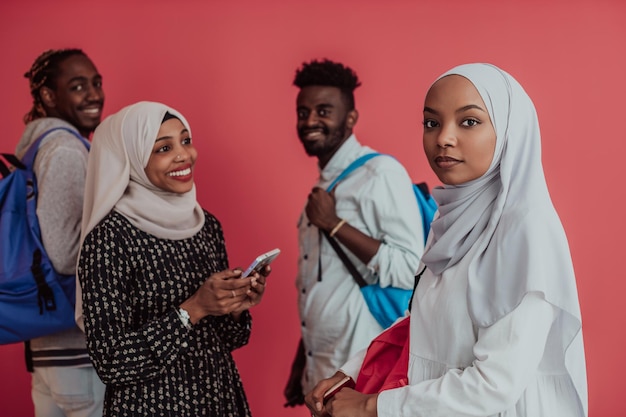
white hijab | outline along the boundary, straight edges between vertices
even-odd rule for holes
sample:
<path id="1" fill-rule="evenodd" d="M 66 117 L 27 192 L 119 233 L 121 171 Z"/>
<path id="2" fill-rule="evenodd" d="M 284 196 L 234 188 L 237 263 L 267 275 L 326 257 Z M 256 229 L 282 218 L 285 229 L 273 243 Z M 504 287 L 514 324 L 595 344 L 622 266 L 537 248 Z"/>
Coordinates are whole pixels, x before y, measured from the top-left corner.
<path id="1" fill-rule="evenodd" d="M 561 310 L 563 349 L 566 354 L 566 364 L 579 393 L 583 407 L 587 408 L 586 381 L 581 325 L 581 316 L 573 267 L 566 235 L 551 201 L 541 163 L 541 141 L 538 121 L 534 105 L 520 84 L 506 72 L 490 64 L 466 64 L 452 69 L 438 78 L 454 74 L 467 78 L 478 90 L 487 108 L 497 136 L 495 153 L 490 168 L 482 177 L 458 186 L 444 185 L 433 190 L 433 195 L 439 206 L 439 216 L 432 224 L 432 243 L 423 256 L 424 263 L 436 274 L 440 274 L 463 258 L 471 247 L 478 244 L 478 250 L 469 265 L 468 305 L 473 322 L 480 327 L 487 327 L 513 310 L 528 292 L 541 292 L 547 301 Z"/>
<path id="2" fill-rule="evenodd" d="M 191 237 L 200 231 L 204 224 L 204 213 L 196 198 L 195 186 L 186 194 L 177 194 L 165 191 L 153 185 L 147 177 L 144 170 L 147 165 L 163 119 L 167 112 L 177 117 L 190 132 L 189 124 L 179 112 L 161 103 L 149 102 L 138 102 L 123 109 L 105 119 L 95 131 L 88 160 L 81 233 L 81 247 L 85 238 L 111 210 L 115 210 L 128 219 L 130 223 L 143 231 L 162 239 L 179 240 Z M 83 330 L 82 294 L 81 287 L 77 281 L 76 308 L 76 321 Z"/>
<path id="3" fill-rule="evenodd" d="M 162 190 L 151 183 L 144 170 L 147 165 L 164 116 L 168 112 L 178 118 L 190 132 L 189 124 L 179 112 L 161 103 L 149 102 L 139 102 L 124 108 L 117 113 L 108 117 L 99 125 L 94 134 L 92 147 L 89 154 L 82 219 L 81 243 L 90 231 L 113 209 L 125 216 L 134 226 L 161 239 L 179 240 L 191 237 L 201 229 L 204 223 L 204 214 L 196 199 L 195 184 L 192 190 L 184 194 L 177 194 Z"/>

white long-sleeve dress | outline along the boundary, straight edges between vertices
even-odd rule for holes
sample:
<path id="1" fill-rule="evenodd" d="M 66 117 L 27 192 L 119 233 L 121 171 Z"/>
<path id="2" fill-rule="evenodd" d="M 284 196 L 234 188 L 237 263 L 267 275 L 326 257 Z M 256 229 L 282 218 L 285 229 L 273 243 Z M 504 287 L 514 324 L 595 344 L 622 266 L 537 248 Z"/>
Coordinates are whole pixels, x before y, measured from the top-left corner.
<path id="1" fill-rule="evenodd" d="M 467 293 L 467 261 L 473 257 L 469 254 L 456 265 L 448 269 L 439 277 L 426 270 L 417 288 L 412 308 L 408 386 L 382 392 L 378 398 L 378 417 L 499 416 L 514 417 L 577 417 L 585 415 L 576 391 L 575 384 L 567 369 L 558 338 L 561 321 L 559 310 L 547 302 L 540 293 L 529 293 L 515 309 L 488 328 L 479 328 L 473 324 L 468 312 Z M 342 371 L 356 378 L 364 351 L 342 367 Z M 576 354 L 578 341 L 574 341 L 568 354 Z"/>

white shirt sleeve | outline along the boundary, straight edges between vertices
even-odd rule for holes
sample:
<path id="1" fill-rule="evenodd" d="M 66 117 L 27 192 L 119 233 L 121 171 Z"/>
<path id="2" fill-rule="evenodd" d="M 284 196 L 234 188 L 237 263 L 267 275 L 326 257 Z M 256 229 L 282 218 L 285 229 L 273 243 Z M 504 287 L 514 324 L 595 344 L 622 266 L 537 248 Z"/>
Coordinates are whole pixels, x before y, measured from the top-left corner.
<path id="1" fill-rule="evenodd" d="M 367 265 L 369 269 L 378 274 L 380 285 L 384 287 L 389 285 L 407 289 L 413 289 L 414 280 L 424 249 L 424 241 L 421 216 L 413 190 L 412 182 L 405 169 L 395 160 L 385 156 L 385 159 L 379 158 L 375 173 L 363 191 L 363 197 L 360 208 L 364 219 L 368 222 L 368 228 L 374 233 L 373 237 L 382 241 L 378 251 Z"/>
<path id="2" fill-rule="evenodd" d="M 359 351 L 348 360 L 340 369 L 341 372 L 348 376 L 352 377 L 353 380 L 356 381 L 362 364 L 364 360 L 367 350 L 366 348 Z"/>
<path id="3" fill-rule="evenodd" d="M 543 355 L 549 333 L 557 314 L 557 309 L 546 301 L 538 293 L 528 293 L 518 307 L 488 328 L 479 329 L 476 343 L 473 349 L 475 359 L 472 365 L 464 369 L 451 369 L 438 379 L 424 381 L 417 384 L 382 392 L 378 398 L 378 417 L 463 416 L 487 416 L 495 414 L 510 407 L 516 403 L 536 373 Z"/>

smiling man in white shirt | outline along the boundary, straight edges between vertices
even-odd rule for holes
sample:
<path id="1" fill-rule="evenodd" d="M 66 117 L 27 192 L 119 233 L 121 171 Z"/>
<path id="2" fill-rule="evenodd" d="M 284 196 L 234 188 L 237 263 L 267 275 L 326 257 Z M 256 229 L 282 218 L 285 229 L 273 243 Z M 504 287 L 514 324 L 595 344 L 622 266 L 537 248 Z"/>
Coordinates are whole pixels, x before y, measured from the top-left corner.
<path id="1" fill-rule="evenodd" d="M 303 394 L 312 389 L 319 380 L 331 376 L 354 353 L 366 347 L 382 328 L 370 312 L 358 286 L 322 232 L 327 232 L 337 240 L 365 280 L 370 284 L 378 282 L 382 287 L 412 288 L 423 250 L 422 222 L 409 175 L 399 161 L 387 156 L 373 158 L 340 182 L 331 193 L 325 191 L 331 182 L 357 158 L 377 151 L 361 144 L 353 133 L 358 117 L 353 93 L 360 83 L 354 71 L 340 63 L 313 60 L 297 70 L 294 85 L 300 88 L 297 98 L 297 132 L 307 154 L 318 158 L 319 177 L 311 192 L 298 224 L 299 244 L 298 275 L 296 281 L 302 335 L 284 393 L 289 407 L 303 404 Z"/>

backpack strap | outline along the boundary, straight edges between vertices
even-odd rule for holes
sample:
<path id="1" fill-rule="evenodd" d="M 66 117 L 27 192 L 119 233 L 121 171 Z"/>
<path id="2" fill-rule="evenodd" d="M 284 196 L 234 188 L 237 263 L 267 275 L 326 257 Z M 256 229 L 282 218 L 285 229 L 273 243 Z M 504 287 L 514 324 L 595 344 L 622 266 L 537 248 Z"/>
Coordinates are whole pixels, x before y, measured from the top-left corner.
<path id="1" fill-rule="evenodd" d="M 409 303 L 408 310 L 411 311 L 413 298 L 415 294 L 416 289 L 421 278 L 428 266 L 424 265 L 424 267 L 414 278 L 414 284 L 412 294 Z"/>
<path id="2" fill-rule="evenodd" d="M 11 172 L 11 171 L 4 161 L 0 160 L 0 174 L 2 178 L 4 178 L 8 176 Z"/>
<path id="3" fill-rule="evenodd" d="M 22 163 L 27 167 L 32 168 L 33 163 L 41 142 L 47 135 L 53 132 L 58 130 L 62 130 L 66 131 L 70 133 L 80 140 L 87 149 L 88 151 L 90 148 L 90 143 L 84 138 L 75 130 L 65 127 L 56 127 L 45 131 L 30 145 L 27 151 L 22 158 Z"/>
<path id="4" fill-rule="evenodd" d="M 338 182 L 342 180 L 350 174 L 356 169 L 363 165 L 369 160 L 373 158 L 382 155 L 379 153 L 369 153 L 371 154 L 366 154 L 358 158 L 354 161 L 337 176 L 327 188 L 326 191 L 329 192 L 338 184 Z"/>
<path id="5" fill-rule="evenodd" d="M 434 215 L 437 210 L 437 205 L 430 193 L 428 185 L 424 182 L 413 184 L 413 188 L 422 220 L 422 224 L 424 236 L 424 242 L 426 243 L 430 229 L 430 225 Z M 395 159 L 393 156 L 374 152 L 372 153 L 363 155 L 355 160 L 336 177 L 327 188 L 326 191 L 329 192 L 342 180 L 349 175 L 356 169 L 360 167 L 373 158 L 377 156 L 384 155 L 389 156 Z"/>
<path id="6" fill-rule="evenodd" d="M 323 235 L 327 238 L 328 241 L 352 276 L 353 278 L 360 288 L 362 288 L 368 285 L 364 278 L 358 271 L 354 264 L 351 261 L 335 239 L 329 235 L 329 233 L 325 231 L 322 231 Z"/>
<path id="7" fill-rule="evenodd" d="M 26 340 L 25 342 L 24 340 L 24 349 L 25 361 L 26 367 L 28 372 L 33 373 L 34 371 L 32 352 L 30 342 L 30 340 Z"/>
<path id="8" fill-rule="evenodd" d="M 427 183 L 425 182 L 419 182 L 421 183 L 416 183 L 415 185 L 426 199 L 430 198 L 430 191 Z"/>
<path id="9" fill-rule="evenodd" d="M 22 163 L 15 155 L 7 153 L 1 153 L 2 157 L 10 164 L 15 167 L 19 169 L 25 169 L 25 167 Z"/>
<path id="10" fill-rule="evenodd" d="M 6 153 L 2 153 L 0 154 L 5 160 L 0 159 L 0 173 L 2 178 L 6 177 L 15 169 L 25 169 L 24 165 L 15 155 Z"/>
<path id="11" fill-rule="evenodd" d="M 331 237 L 327 231 L 321 231 L 337 254 L 344 265 L 348 270 L 359 287 L 364 287 L 368 285 L 360 273 L 333 237 Z M 356 159 L 335 178 L 327 188 L 326 192 L 330 192 L 338 183 L 349 175 L 355 170 L 363 165 L 372 158 L 382 155 L 379 153 L 368 153 Z"/>

